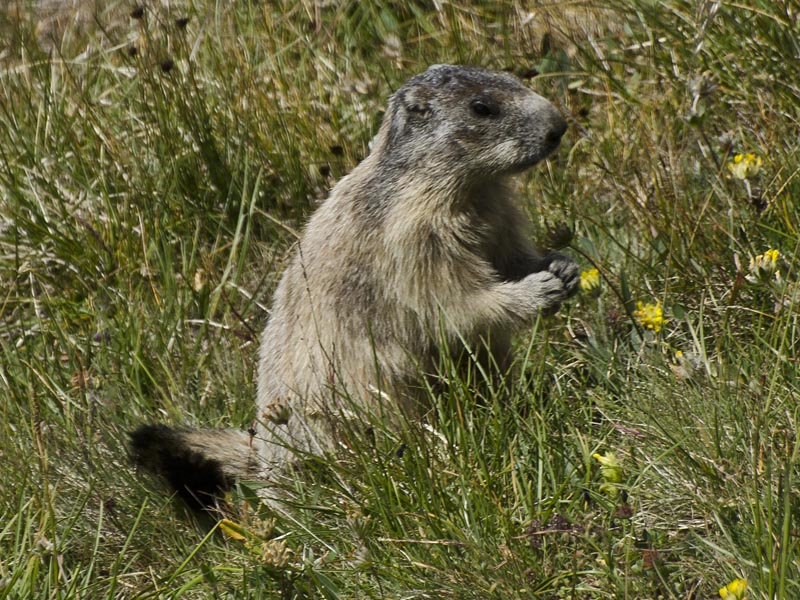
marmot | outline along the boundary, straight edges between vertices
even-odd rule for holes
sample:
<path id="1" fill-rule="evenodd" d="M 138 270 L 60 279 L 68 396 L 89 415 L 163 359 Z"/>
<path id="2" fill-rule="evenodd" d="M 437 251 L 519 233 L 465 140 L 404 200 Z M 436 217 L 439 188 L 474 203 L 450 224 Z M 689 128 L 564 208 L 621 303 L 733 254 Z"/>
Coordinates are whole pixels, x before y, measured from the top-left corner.
<path id="1" fill-rule="evenodd" d="M 131 434 L 133 460 L 162 474 L 189 502 L 204 504 L 206 496 L 229 486 L 238 477 L 268 478 L 291 460 L 292 446 L 309 453 L 326 449 L 332 438 L 331 420 L 357 409 L 379 409 L 381 414 L 418 413 L 422 377 L 435 373 L 442 352 L 464 351 L 503 368 L 509 364 L 510 335 L 535 319 L 540 310 L 552 309 L 576 291 L 579 273 L 574 262 L 563 255 L 539 253 L 526 236 L 527 219 L 515 203 L 508 180 L 541 161 L 556 149 L 568 125 L 558 110 L 511 75 L 472 67 L 437 65 L 410 79 L 392 96 L 368 157 L 336 184 L 326 201 L 312 215 L 276 290 L 259 353 L 257 432 L 173 430 L 162 426 L 144 426 Z"/>

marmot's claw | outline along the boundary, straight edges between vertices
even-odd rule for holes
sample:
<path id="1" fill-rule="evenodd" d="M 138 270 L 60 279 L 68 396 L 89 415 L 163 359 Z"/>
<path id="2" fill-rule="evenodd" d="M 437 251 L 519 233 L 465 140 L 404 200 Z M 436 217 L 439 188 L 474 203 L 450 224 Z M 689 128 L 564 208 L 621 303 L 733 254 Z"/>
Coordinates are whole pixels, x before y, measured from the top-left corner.
<path id="1" fill-rule="evenodd" d="M 570 258 L 560 254 L 554 254 L 549 257 L 550 261 L 547 270 L 559 278 L 564 286 L 565 298 L 571 296 L 577 292 L 579 286 L 580 278 L 579 270 L 577 264 Z"/>

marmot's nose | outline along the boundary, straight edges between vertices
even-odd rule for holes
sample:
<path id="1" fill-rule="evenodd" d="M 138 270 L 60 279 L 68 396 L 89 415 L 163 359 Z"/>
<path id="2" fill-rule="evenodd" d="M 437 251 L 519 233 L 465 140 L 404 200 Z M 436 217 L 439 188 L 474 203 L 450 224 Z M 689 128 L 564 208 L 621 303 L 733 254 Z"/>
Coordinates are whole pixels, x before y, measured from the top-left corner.
<path id="1" fill-rule="evenodd" d="M 554 119 L 550 129 L 547 135 L 548 142 L 554 143 L 558 143 L 567 129 L 567 122 L 559 113 Z"/>

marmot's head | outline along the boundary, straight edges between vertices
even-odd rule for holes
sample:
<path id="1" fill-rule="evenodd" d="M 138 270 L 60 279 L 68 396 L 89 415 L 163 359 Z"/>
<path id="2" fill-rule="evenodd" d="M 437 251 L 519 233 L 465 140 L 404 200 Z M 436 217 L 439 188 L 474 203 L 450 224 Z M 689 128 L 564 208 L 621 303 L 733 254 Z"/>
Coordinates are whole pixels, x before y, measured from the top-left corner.
<path id="1" fill-rule="evenodd" d="M 566 128 L 566 122 L 557 109 L 547 100 L 528 89 L 516 78 L 508 74 L 469 67 L 436 65 L 409 80 L 391 98 L 375 147 L 382 159 L 405 168 L 421 168 L 432 177 L 457 178 L 466 182 L 523 171 L 542 160 L 556 149 Z"/>

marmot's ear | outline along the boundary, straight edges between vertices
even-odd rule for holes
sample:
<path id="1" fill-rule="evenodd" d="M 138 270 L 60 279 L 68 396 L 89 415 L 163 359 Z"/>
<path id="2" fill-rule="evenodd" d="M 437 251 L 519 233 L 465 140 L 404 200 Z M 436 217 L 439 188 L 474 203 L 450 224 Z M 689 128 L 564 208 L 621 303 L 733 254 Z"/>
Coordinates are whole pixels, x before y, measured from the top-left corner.
<path id="1" fill-rule="evenodd" d="M 398 99 L 400 104 L 407 112 L 422 115 L 429 113 L 431 109 L 431 102 L 433 95 L 432 90 L 426 86 L 422 85 L 417 85 L 403 90 Z"/>

